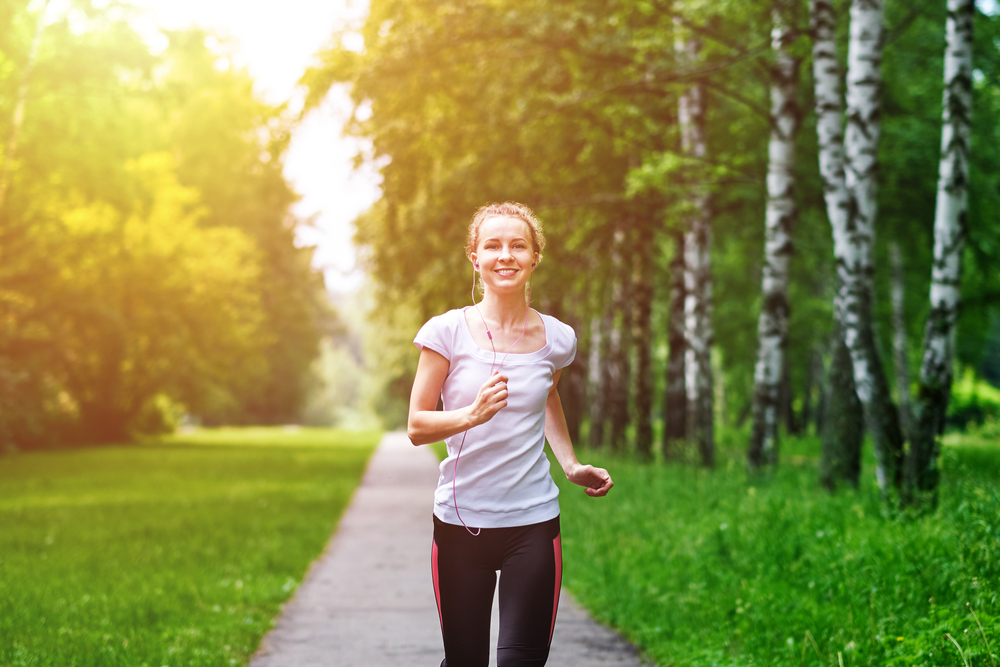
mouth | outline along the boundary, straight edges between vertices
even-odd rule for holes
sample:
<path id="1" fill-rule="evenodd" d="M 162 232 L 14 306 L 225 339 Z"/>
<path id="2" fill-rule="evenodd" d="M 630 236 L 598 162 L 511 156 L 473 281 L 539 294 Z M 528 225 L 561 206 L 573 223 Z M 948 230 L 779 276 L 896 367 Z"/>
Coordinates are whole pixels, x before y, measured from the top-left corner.
<path id="1" fill-rule="evenodd" d="M 515 269 L 496 269 L 494 272 L 502 276 L 512 276 L 518 271 Z"/>

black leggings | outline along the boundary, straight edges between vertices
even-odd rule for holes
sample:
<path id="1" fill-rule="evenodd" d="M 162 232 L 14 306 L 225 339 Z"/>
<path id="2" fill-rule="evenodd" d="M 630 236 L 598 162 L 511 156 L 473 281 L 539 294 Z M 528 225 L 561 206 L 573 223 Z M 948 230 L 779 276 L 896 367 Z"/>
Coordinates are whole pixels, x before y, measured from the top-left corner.
<path id="1" fill-rule="evenodd" d="M 559 517 L 533 525 L 504 528 L 483 528 L 478 536 L 472 536 L 464 527 L 445 523 L 434 517 L 434 539 L 432 549 L 432 573 L 445 649 L 445 658 L 441 667 L 487 667 L 489 660 L 489 638 L 492 602 L 496 586 L 497 570 L 501 572 L 499 592 L 500 626 L 497 659 L 498 667 L 541 667 L 547 660 L 558 605 L 562 566 Z"/>

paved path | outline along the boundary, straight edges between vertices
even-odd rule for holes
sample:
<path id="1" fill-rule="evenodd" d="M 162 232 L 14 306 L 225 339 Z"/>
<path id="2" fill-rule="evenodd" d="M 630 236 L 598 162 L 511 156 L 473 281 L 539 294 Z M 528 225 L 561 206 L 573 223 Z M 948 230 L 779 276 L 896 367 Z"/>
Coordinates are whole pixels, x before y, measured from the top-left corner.
<path id="1" fill-rule="evenodd" d="M 354 497 L 323 555 L 314 563 L 293 599 L 286 605 L 275 628 L 267 634 L 249 667 L 435 667 L 442 661 L 443 650 L 430 576 L 429 556 L 432 533 L 432 498 L 438 475 L 436 456 L 426 447 L 414 448 L 403 433 L 389 433 L 383 438 Z M 608 629 L 593 622 L 563 590 L 548 666 L 553 667 L 636 667 L 642 664 L 633 648 Z M 497 606 L 495 601 L 491 665 L 495 663 Z"/>

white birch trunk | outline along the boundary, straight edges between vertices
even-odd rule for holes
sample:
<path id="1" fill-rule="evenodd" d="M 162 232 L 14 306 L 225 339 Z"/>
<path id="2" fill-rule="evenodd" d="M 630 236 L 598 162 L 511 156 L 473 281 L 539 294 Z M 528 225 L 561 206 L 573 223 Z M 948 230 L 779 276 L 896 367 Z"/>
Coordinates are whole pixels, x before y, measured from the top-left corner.
<path id="1" fill-rule="evenodd" d="M 751 468 L 775 464 L 777 460 L 780 390 L 785 371 L 789 309 L 788 294 L 789 266 L 792 252 L 791 229 L 797 213 L 795 198 L 795 145 L 799 119 L 796 99 L 799 63 L 788 51 L 792 33 L 776 7 L 773 11 L 772 48 L 775 59 L 770 90 L 771 100 L 771 132 L 768 149 L 767 198 L 765 220 L 765 252 L 762 279 L 763 302 L 758 323 L 758 350 L 754 381 L 753 427 L 748 459 Z"/>
<path id="2" fill-rule="evenodd" d="M 975 0 L 948 0 L 944 70 L 944 90 L 941 153 L 934 226 L 934 257 L 930 290 L 930 311 L 925 331 L 914 437 L 907 463 L 907 485 L 911 492 L 934 492 L 938 481 L 937 458 L 939 437 L 942 431 L 950 392 L 955 334 L 960 301 L 961 260 L 967 229 L 967 205 L 971 128 L 973 27 L 975 15 Z"/>
<path id="3" fill-rule="evenodd" d="M 838 263 L 847 250 L 847 228 L 851 205 L 844 174 L 843 127 L 842 118 L 843 108 L 839 69 L 835 44 L 836 18 L 832 0 L 811 0 L 811 14 L 814 33 L 813 62 L 819 153 L 819 167 L 824 186 L 824 198 L 832 229 L 836 255 Z"/>
<path id="4" fill-rule="evenodd" d="M 670 280 L 671 288 L 669 307 L 668 342 L 668 356 L 666 370 L 663 414 L 665 422 L 663 431 L 662 450 L 665 457 L 671 456 L 671 442 L 686 439 L 687 400 L 685 382 L 685 357 L 686 353 L 684 311 L 685 302 L 684 281 L 683 234 L 674 232 L 674 257 L 670 265 L 671 276 Z"/>
<path id="5" fill-rule="evenodd" d="M 651 367 L 653 340 L 652 328 L 653 278 L 654 218 L 650 212 L 645 210 L 637 214 L 637 235 L 633 265 L 633 332 L 632 339 L 635 352 L 634 383 L 635 387 L 633 415 L 636 453 L 644 460 L 650 460 L 652 456 L 653 435 L 652 424 L 652 407 L 653 393 Z"/>
<path id="6" fill-rule="evenodd" d="M 608 363 L 611 371 L 607 402 L 607 417 L 610 423 L 610 443 L 612 451 L 624 451 L 627 445 L 627 428 L 629 421 L 630 376 L 629 361 L 631 342 L 631 271 L 625 258 L 628 248 L 626 230 L 627 224 L 620 220 L 615 223 L 617 228 L 614 232 L 611 251 L 611 261 L 613 273 L 613 283 L 611 299 L 612 319 Z"/>
<path id="7" fill-rule="evenodd" d="M 874 225 L 877 214 L 877 152 L 880 129 L 881 52 L 883 39 L 883 0 L 852 0 L 847 81 L 847 127 L 841 150 L 840 88 L 834 40 L 836 18 L 832 0 L 811 0 L 814 33 L 814 65 L 821 175 L 824 181 L 825 198 L 832 231 L 838 275 L 838 288 L 835 311 L 851 355 L 856 389 L 875 445 L 877 481 L 884 493 L 899 480 L 902 441 L 898 419 L 875 343 L 871 311 L 873 264 Z"/>
<path id="8" fill-rule="evenodd" d="M 841 312 L 846 344 L 851 353 L 856 390 L 867 415 L 873 412 L 875 377 L 877 360 L 872 358 L 873 348 L 865 344 L 866 332 L 870 335 L 871 323 L 870 299 L 873 270 L 872 258 L 877 210 L 877 154 L 880 129 L 881 56 L 883 39 L 883 0 L 853 0 L 850 10 L 850 30 L 847 81 L 847 126 L 845 136 L 845 184 L 850 194 L 853 215 L 849 215 L 846 231 L 846 247 L 838 262 L 841 273 Z M 876 447 L 876 476 L 880 488 L 885 492 L 892 484 L 891 456 L 879 445 L 878 427 L 871 428 Z"/>
<path id="9" fill-rule="evenodd" d="M 12 119 L 3 157 L 3 166 L 0 170 L 0 211 L 3 207 L 14 167 L 21 129 L 23 124 L 28 93 L 28 88 L 32 72 L 36 63 L 45 27 L 46 15 L 49 2 L 45 0 L 39 14 L 35 30 L 17 92 Z"/>
<path id="10" fill-rule="evenodd" d="M 713 391 L 711 360 L 712 329 L 711 322 L 711 274 L 710 253 L 711 231 L 708 193 L 704 183 L 689 183 L 688 219 L 684 236 L 685 332 L 686 345 L 685 366 L 687 400 L 689 415 L 687 433 L 697 442 L 702 463 L 707 466 L 714 466 Z M 706 158 L 704 91 L 700 83 L 695 82 L 680 96 L 678 119 L 681 132 L 681 150 L 684 155 L 699 160 Z M 687 65 L 693 65 L 698 59 L 700 44 L 696 39 L 685 39 L 682 25 L 675 19 L 675 49 L 678 60 Z"/>
<path id="11" fill-rule="evenodd" d="M 603 381 L 603 370 L 606 359 L 601 355 L 606 346 L 602 334 L 602 317 L 593 317 L 591 323 L 590 356 L 588 366 L 588 385 L 590 390 L 589 407 L 589 421 L 590 425 L 589 442 L 592 448 L 600 448 L 603 443 L 603 432 L 605 416 L 605 399 L 606 393 Z"/>

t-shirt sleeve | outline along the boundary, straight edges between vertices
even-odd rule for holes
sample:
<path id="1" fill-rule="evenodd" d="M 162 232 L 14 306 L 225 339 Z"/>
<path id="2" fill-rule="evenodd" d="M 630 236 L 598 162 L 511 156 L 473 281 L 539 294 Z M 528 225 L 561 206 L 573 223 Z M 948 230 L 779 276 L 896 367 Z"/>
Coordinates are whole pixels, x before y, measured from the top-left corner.
<path id="1" fill-rule="evenodd" d="M 574 330 L 567 324 L 559 322 L 557 327 L 558 333 L 553 361 L 557 370 L 565 367 L 571 364 L 575 358 L 577 347 L 577 338 Z"/>
<path id="2" fill-rule="evenodd" d="M 453 317 L 449 317 L 450 313 L 446 313 L 432 318 L 422 326 L 416 335 L 413 342 L 418 349 L 423 350 L 425 347 L 440 354 L 450 361 L 452 357 L 453 341 L 454 336 Z"/>

